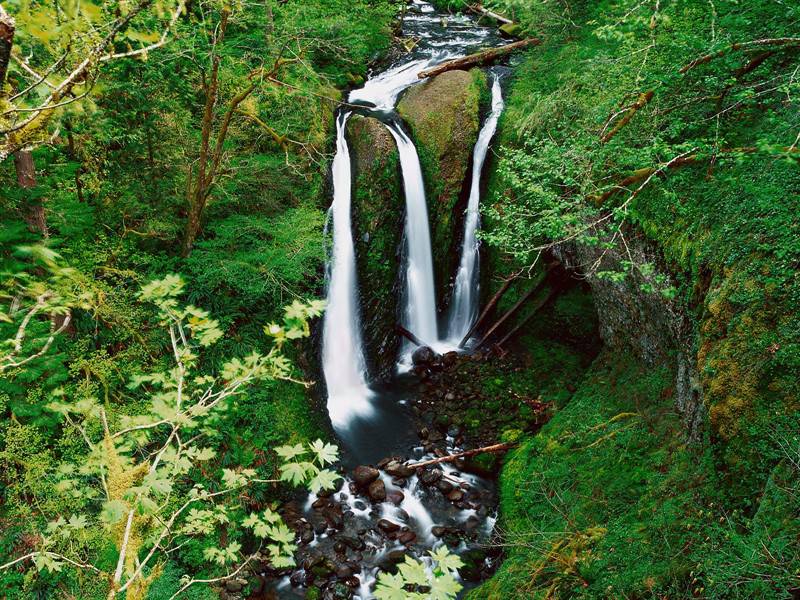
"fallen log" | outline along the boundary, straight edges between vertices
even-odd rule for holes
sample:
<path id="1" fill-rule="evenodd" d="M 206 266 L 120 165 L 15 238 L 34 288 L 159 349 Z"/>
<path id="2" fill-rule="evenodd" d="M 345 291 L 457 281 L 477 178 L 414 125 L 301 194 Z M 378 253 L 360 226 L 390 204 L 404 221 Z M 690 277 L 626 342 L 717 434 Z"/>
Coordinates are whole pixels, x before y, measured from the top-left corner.
<path id="1" fill-rule="evenodd" d="M 416 463 L 407 463 L 407 466 L 414 468 L 455 461 L 460 458 L 472 456 L 477 454 L 504 451 L 515 447 L 517 443 L 500 443 L 476 449 L 464 451 L 450 455 Z"/>
<path id="2" fill-rule="evenodd" d="M 531 298 L 542 290 L 546 284 L 548 278 L 546 277 L 530 289 L 504 314 L 503 314 L 478 342 L 473 349 L 476 350 L 483 346 L 502 325 L 510 318 L 515 315 L 524 304 Z"/>
<path id="3" fill-rule="evenodd" d="M 395 329 L 397 333 L 408 340 L 415 345 L 419 347 L 428 346 L 418 338 L 411 332 L 399 324 L 395 324 Z"/>
<path id="4" fill-rule="evenodd" d="M 512 284 L 519 276 L 519 274 L 515 274 L 505 279 L 502 286 L 495 294 L 483 310 L 475 322 L 460 342 L 458 348 L 463 348 L 475 332 L 477 330 L 481 327 L 483 323 Z"/>
<path id="5" fill-rule="evenodd" d="M 560 292 L 560 288 L 555 285 L 544 298 L 540 300 L 531 312 L 526 316 L 500 340 L 495 346 L 501 347 L 525 325 L 532 318 Z"/>
<path id="6" fill-rule="evenodd" d="M 472 5 L 467 7 L 469 10 L 482 15 L 487 16 L 499 22 L 506 24 L 514 24 L 514 21 L 504 16 L 489 10 L 485 8 L 481 5 Z"/>
<path id="7" fill-rule="evenodd" d="M 418 73 L 418 78 L 422 79 L 435 76 L 451 70 L 462 69 L 467 69 L 476 66 L 484 66 L 493 62 L 515 51 L 541 44 L 541 40 L 537 38 L 530 38 L 521 41 L 494 48 L 445 62 L 437 66 L 422 71 Z"/>

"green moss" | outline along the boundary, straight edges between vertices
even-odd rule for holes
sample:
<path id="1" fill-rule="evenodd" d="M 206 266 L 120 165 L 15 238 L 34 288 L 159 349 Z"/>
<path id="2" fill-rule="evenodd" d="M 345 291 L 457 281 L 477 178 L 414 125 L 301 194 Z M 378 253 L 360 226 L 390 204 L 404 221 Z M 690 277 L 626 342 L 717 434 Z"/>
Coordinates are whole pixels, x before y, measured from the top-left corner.
<path id="1" fill-rule="evenodd" d="M 466 176 L 470 166 L 470 157 L 478 134 L 481 100 L 488 93 L 485 74 L 477 68 L 470 72 L 455 70 L 444 73 L 408 90 L 398 103 L 397 110 L 409 126 L 418 151 L 425 181 L 428 201 L 432 246 L 441 249 L 433 256 L 439 303 L 444 299 L 446 288 L 457 264 L 459 238 L 463 225 L 464 202 L 469 183 Z"/>
<path id="2" fill-rule="evenodd" d="M 372 373 L 377 376 L 389 376 L 397 353 L 398 340 L 394 330 L 398 312 L 398 259 L 403 230 L 404 201 L 398 154 L 394 140 L 383 124 L 374 118 L 354 116 L 348 126 L 348 135 L 352 150 L 355 168 L 352 210 L 362 319 L 365 343 Z"/>

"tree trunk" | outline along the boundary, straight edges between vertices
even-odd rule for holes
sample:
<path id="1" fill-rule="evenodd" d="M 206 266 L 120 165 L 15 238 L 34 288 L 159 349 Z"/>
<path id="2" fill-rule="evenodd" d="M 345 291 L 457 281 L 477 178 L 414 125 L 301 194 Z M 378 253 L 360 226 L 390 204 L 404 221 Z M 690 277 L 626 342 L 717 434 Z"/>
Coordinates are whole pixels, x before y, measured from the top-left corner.
<path id="1" fill-rule="evenodd" d="M 532 46 L 541 45 L 541 40 L 537 38 L 531 38 L 480 52 L 460 58 L 449 61 L 435 67 L 422 71 L 417 75 L 421 79 L 435 76 L 448 71 L 458 69 L 467 69 L 476 66 L 484 66 L 496 61 L 512 52 Z"/>
<path id="2" fill-rule="evenodd" d="M 8 67 L 10 61 L 14 35 L 15 31 L 15 21 L 3 8 L 0 4 L 0 98 L 5 96 L 3 91 L 5 84 Z"/>
<path id="3" fill-rule="evenodd" d="M 13 155 L 18 184 L 22 189 L 30 190 L 36 187 L 36 177 L 35 166 L 31 150 L 20 150 Z M 43 237 L 47 238 L 48 234 L 45 209 L 42 201 L 38 200 L 29 203 L 23 216 L 31 232 L 39 232 Z"/>
<path id="4" fill-rule="evenodd" d="M 184 259 L 189 256 L 192 250 L 197 237 L 201 229 L 201 208 L 199 211 L 197 205 L 192 205 L 189 211 L 181 255 Z"/>

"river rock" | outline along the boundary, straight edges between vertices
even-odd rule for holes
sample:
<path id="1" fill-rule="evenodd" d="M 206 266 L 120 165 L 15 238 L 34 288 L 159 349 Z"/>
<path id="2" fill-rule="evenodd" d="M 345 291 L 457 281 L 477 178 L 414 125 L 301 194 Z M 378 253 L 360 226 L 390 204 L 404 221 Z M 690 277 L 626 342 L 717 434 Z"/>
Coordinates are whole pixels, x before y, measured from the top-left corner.
<path id="1" fill-rule="evenodd" d="M 437 286 L 437 302 L 443 307 L 447 290 L 459 261 L 461 240 L 458 234 L 462 231 L 470 183 L 468 176 L 473 148 L 477 139 L 480 121 L 480 100 L 488 91 L 485 74 L 479 68 L 471 71 L 454 70 L 443 73 L 407 90 L 398 104 L 397 110 L 409 126 L 420 156 L 427 191 L 432 245 L 434 249 L 434 267 Z"/>
<path id="2" fill-rule="evenodd" d="M 363 465 L 355 468 L 353 472 L 353 479 L 356 484 L 362 488 L 366 487 L 378 478 L 380 474 L 378 470 L 372 467 Z"/>
<path id="3" fill-rule="evenodd" d="M 379 479 L 374 481 L 369 485 L 368 490 L 369 495 L 372 500 L 378 502 L 382 502 L 386 500 L 386 490 L 384 482 Z"/>
<path id="4" fill-rule="evenodd" d="M 403 232 L 404 200 L 397 148 L 393 138 L 383 123 L 372 117 L 353 115 L 348 122 L 347 136 L 352 157 L 353 179 L 352 218 L 360 299 L 360 309 L 365 355 L 371 375 L 386 380 L 392 375 L 400 341 L 394 330 L 400 294 L 400 281 L 397 275 L 399 250 Z"/>
<path id="5" fill-rule="evenodd" d="M 391 502 L 396 505 L 400 505 L 403 501 L 405 497 L 404 493 L 398 490 L 387 490 L 387 500 Z"/>
<path id="6" fill-rule="evenodd" d="M 377 523 L 378 528 L 379 528 L 385 533 L 392 533 L 396 532 L 400 529 L 400 525 L 391 521 L 387 519 L 380 519 Z"/>
<path id="7" fill-rule="evenodd" d="M 401 534 L 398 538 L 399 542 L 405 545 L 409 545 L 415 542 L 417 537 L 416 533 L 412 531 L 406 531 Z"/>
<path id="8" fill-rule="evenodd" d="M 438 469 L 426 469 L 422 471 L 419 477 L 420 481 L 425 485 L 432 485 L 438 482 L 442 478 L 443 472 Z"/>
<path id="9" fill-rule="evenodd" d="M 404 463 L 397 461 L 392 461 L 386 465 L 384 469 L 388 474 L 394 477 L 403 478 L 409 477 L 414 474 L 414 469 L 408 466 Z"/>
<path id="10" fill-rule="evenodd" d="M 416 366 L 429 366 L 436 360 L 436 354 L 429 346 L 419 346 L 412 354 L 412 363 Z"/>

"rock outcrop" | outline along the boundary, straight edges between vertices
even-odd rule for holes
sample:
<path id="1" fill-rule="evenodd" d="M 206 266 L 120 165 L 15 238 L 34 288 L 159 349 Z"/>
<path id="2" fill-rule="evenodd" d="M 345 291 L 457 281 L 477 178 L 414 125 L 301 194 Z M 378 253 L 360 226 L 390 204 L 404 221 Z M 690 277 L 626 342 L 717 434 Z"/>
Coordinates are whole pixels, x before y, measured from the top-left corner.
<path id="1" fill-rule="evenodd" d="M 349 120 L 347 132 L 354 168 L 352 210 L 354 239 L 359 287 L 363 335 L 370 374 L 377 378 L 387 378 L 392 372 L 399 347 L 399 340 L 394 330 L 399 308 L 398 262 L 403 230 L 404 203 L 398 153 L 394 140 L 382 122 L 374 118 L 355 115 Z"/>
<path id="2" fill-rule="evenodd" d="M 653 365 L 666 362 L 671 363 L 675 374 L 674 399 L 675 408 L 683 418 L 690 440 L 698 441 L 701 436 L 705 412 L 697 368 L 695 334 L 691 319 L 681 302 L 662 293 L 658 289 L 650 290 L 651 280 L 634 269 L 619 281 L 589 274 L 587 281 L 590 286 L 598 318 L 600 336 L 607 347 L 630 351 L 646 364 Z M 661 261 L 660 254 L 632 232 L 626 232 L 628 248 L 625 253 L 619 248 L 610 249 L 571 243 L 561 244 L 555 247 L 554 254 L 564 265 L 580 271 L 587 265 L 599 264 L 596 271 L 622 272 L 624 261 L 632 259 L 637 264 L 658 265 Z"/>
<path id="3" fill-rule="evenodd" d="M 488 91 L 485 74 L 477 68 L 469 72 L 460 70 L 449 71 L 408 89 L 397 106 L 397 111 L 409 126 L 419 154 L 426 185 L 437 291 L 437 301 L 441 307 L 445 303 L 450 282 L 458 263 L 467 196 L 469 192 L 472 151 L 479 131 L 481 99 Z"/>

